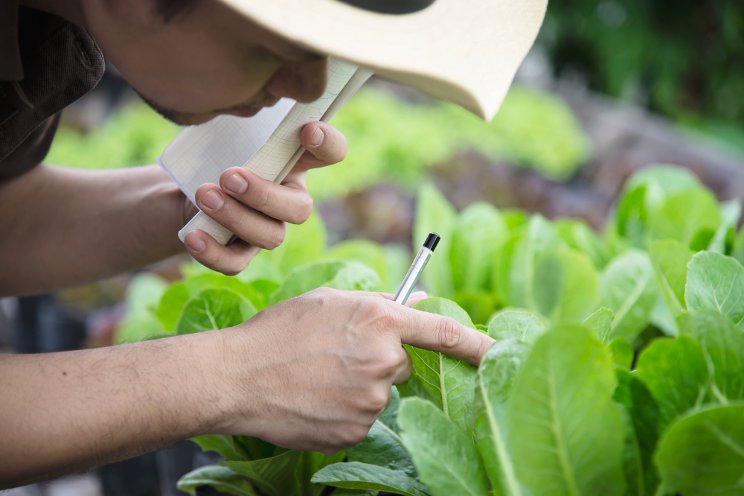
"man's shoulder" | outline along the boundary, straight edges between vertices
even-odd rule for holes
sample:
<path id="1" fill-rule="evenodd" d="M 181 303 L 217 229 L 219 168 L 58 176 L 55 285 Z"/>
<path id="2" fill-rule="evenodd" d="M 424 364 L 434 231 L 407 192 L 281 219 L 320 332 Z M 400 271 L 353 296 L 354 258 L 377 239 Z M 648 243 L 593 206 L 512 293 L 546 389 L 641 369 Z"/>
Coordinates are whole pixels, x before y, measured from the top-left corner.
<path id="1" fill-rule="evenodd" d="M 102 54 L 88 33 L 83 29 L 57 17 L 28 8 L 17 7 L 17 15 L 9 17 L 16 22 L 16 39 L 1 38 L 0 42 L 5 43 L 2 53 L 16 52 L 22 62 L 22 74 L 13 80 L 0 81 L 0 180 L 15 176 L 39 163 L 47 153 L 57 124 L 59 112 L 75 100 L 95 87 L 103 74 L 105 66 Z M 0 74 L 13 74 L 12 68 L 0 66 Z"/>

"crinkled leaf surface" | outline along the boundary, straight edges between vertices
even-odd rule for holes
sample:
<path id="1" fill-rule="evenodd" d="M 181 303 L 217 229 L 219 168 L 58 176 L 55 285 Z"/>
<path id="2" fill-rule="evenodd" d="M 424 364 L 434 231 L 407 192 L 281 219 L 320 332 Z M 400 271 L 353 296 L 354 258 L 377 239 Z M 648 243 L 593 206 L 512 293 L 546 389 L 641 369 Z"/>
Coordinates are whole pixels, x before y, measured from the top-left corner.
<path id="1" fill-rule="evenodd" d="M 246 321 L 258 312 L 250 302 L 234 291 L 226 289 L 209 289 L 201 292 L 187 301 L 177 324 L 176 329 L 179 334 L 193 333 L 208 330 L 221 329 L 234 326 Z"/>
<path id="2" fill-rule="evenodd" d="M 523 342 L 532 343 L 542 334 L 547 330 L 548 324 L 544 318 L 524 309 L 507 308 L 501 310 L 493 315 L 488 324 L 488 334 L 496 340 L 513 339 Z"/>
<path id="3" fill-rule="evenodd" d="M 642 252 L 633 250 L 618 257 L 608 264 L 602 273 L 600 281 L 601 295 L 601 305 L 611 309 L 615 315 L 612 323 L 608 341 L 621 336 L 632 342 L 647 325 L 658 296 L 655 284 L 652 266 L 646 254 Z"/>
<path id="4" fill-rule="evenodd" d="M 744 421 L 744 404 L 737 403 L 729 405 L 712 407 L 686 415 L 672 424 L 662 438 L 655 458 L 661 475 L 663 486 L 668 494 L 676 494 L 709 496 L 738 496 L 744 493 Z"/>
<path id="5" fill-rule="evenodd" d="M 311 476 L 325 466 L 341 461 L 344 456 L 344 452 L 331 456 L 327 456 L 314 452 L 288 451 L 273 457 L 249 461 L 225 461 L 224 465 L 248 479 L 263 494 L 270 496 L 300 495 L 305 496 L 318 496 L 323 490 L 323 485 L 311 483 Z"/>
<path id="6" fill-rule="evenodd" d="M 682 334 L 693 337 L 701 346 L 706 358 L 709 372 L 712 378 L 715 389 L 712 393 L 721 403 L 727 400 L 744 400 L 744 332 L 735 328 L 731 321 L 716 311 L 707 311 L 684 315 L 681 319 L 680 326 Z"/>
<path id="7" fill-rule="evenodd" d="M 341 488 L 355 489 L 379 490 L 398 494 L 419 496 L 426 493 L 426 488 L 419 481 L 412 459 L 403 444 L 398 431 L 397 418 L 400 399 L 397 390 L 394 386 L 391 391 L 391 398 L 387 407 L 374 423 L 365 439 L 359 444 L 347 450 L 348 462 L 333 464 L 323 468 L 313 476 L 313 481 Z"/>
<path id="8" fill-rule="evenodd" d="M 206 273 L 190 277 L 170 285 L 163 295 L 157 309 L 157 316 L 166 331 L 175 331 L 179 320 L 186 304 L 190 299 L 205 290 L 212 289 L 226 289 L 235 292 L 251 303 L 258 311 L 267 305 L 265 298 L 260 291 L 236 278 L 214 273 Z"/>
<path id="9" fill-rule="evenodd" d="M 203 487 L 209 487 L 218 491 L 222 494 L 227 494 L 233 496 L 259 496 L 251 484 L 246 478 L 227 467 L 214 465 L 199 468 L 188 473 L 181 477 L 178 482 L 178 490 L 194 495 L 197 489 Z"/>
<path id="10" fill-rule="evenodd" d="M 729 318 L 737 326 L 741 326 L 744 321 L 744 268 L 736 259 L 713 252 L 700 252 L 693 256 L 688 267 L 688 276 L 685 291 L 685 297 L 687 308 L 690 312 L 705 310 L 712 310 L 717 311 Z"/>
<path id="11" fill-rule="evenodd" d="M 538 339 L 516 376 L 507 406 L 507 430 L 509 434 L 509 446 L 518 479 L 533 496 L 562 494 L 574 496 L 594 494 L 611 495 L 624 495 L 624 480 L 622 466 L 625 426 L 619 407 L 612 400 L 616 379 L 610 351 L 583 327 L 566 326 L 553 329 Z"/>
<path id="12" fill-rule="evenodd" d="M 246 453 L 242 450 L 240 446 L 236 445 L 232 436 L 222 435 L 202 435 L 190 439 L 197 444 L 203 452 L 215 452 L 222 456 L 225 460 L 242 460 L 246 458 Z"/>
<path id="13" fill-rule="evenodd" d="M 410 453 L 422 481 L 433 496 L 487 496 L 488 487 L 483 468 L 471 436 L 463 432 L 431 402 L 418 398 L 406 398 L 402 400 L 398 420 L 401 427 L 401 435 L 404 444 Z"/>
<path id="14" fill-rule="evenodd" d="M 412 361 L 413 372 L 409 383 L 416 383 L 415 390 L 423 393 L 425 397 L 442 409 L 445 415 L 467 432 L 470 430 L 471 415 L 475 384 L 476 369 L 469 364 L 437 352 L 406 346 Z M 438 314 L 448 316 L 469 327 L 474 327 L 467 314 L 453 302 L 442 298 L 429 298 L 416 303 L 415 309 Z"/>
<path id="15" fill-rule="evenodd" d="M 506 407 L 516 374 L 526 357 L 530 347 L 528 343 L 515 337 L 497 341 L 488 352 L 481 363 L 478 372 L 476 395 L 474 406 L 476 444 L 482 458 L 486 473 L 489 477 L 493 494 L 499 496 L 517 496 L 525 494 L 517 478 L 514 465 L 508 450 L 508 432 L 506 424 Z"/>
<path id="16" fill-rule="evenodd" d="M 326 287 L 344 290 L 372 290 L 378 287 L 380 283 L 378 276 L 373 270 L 360 263 L 351 261 L 320 261 L 298 267 L 287 276 L 284 282 L 271 297 L 271 304 L 289 299 L 319 287 Z"/>
<path id="17" fill-rule="evenodd" d="M 427 488 L 415 477 L 400 471 L 377 465 L 359 462 L 351 461 L 326 466 L 315 474 L 312 479 L 313 482 L 348 489 L 360 489 L 375 490 L 407 496 L 428 496 Z"/>

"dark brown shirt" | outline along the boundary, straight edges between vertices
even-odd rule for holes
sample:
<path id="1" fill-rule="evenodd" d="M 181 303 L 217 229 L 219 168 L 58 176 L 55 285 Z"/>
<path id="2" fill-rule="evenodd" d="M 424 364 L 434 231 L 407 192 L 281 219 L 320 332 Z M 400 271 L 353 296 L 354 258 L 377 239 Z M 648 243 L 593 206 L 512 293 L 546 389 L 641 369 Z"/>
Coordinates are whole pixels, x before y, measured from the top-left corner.
<path id="1" fill-rule="evenodd" d="M 27 171 L 42 161 L 48 151 L 59 120 L 59 111 L 93 88 L 101 78 L 104 68 L 103 56 L 88 33 L 83 29 L 54 16 L 31 9 L 19 6 L 17 0 L 0 0 L 0 182 L 15 177 Z"/>

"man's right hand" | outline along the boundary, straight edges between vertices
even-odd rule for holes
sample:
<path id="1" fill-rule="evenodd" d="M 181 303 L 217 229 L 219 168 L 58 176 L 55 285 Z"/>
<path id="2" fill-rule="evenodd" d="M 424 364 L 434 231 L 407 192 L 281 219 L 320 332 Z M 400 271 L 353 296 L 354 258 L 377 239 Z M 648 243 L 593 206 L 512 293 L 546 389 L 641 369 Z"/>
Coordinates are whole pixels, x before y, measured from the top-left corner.
<path id="1" fill-rule="evenodd" d="M 366 436 L 372 424 L 388 403 L 391 385 L 407 381 L 411 370 L 410 359 L 401 344 L 407 344 L 443 353 L 477 365 L 494 340 L 485 334 L 462 325 L 450 318 L 405 307 L 378 293 L 348 292 L 322 288 L 268 308 L 246 323 L 221 332 L 224 341 L 228 410 L 218 428 L 219 433 L 252 435 L 287 448 L 335 452 L 358 443 Z"/>

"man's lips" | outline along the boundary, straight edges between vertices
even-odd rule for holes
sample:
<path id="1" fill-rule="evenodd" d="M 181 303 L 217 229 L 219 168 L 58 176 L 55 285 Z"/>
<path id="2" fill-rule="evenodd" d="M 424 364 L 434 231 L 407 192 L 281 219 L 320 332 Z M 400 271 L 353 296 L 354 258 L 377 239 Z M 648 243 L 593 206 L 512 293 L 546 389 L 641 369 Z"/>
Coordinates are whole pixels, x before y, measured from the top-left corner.
<path id="1" fill-rule="evenodd" d="M 226 112 L 228 114 L 241 117 L 251 117 L 257 114 L 262 108 L 250 107 L 239 107 L 241 108 L 236 108 Z"/>
<path id="2" fill-rule="evenodd" d="M 265 97 L 262 101 L 248 105 L 239 106 L 229 109 L 226 113 L 237 116 L 244 117 L 250 117 L 256 115 L 261 110 L 266 107 L 270 107 L 274 105 L 278 102 L 279 98 L 273 97 Z"/>

